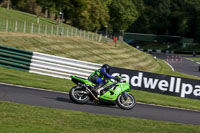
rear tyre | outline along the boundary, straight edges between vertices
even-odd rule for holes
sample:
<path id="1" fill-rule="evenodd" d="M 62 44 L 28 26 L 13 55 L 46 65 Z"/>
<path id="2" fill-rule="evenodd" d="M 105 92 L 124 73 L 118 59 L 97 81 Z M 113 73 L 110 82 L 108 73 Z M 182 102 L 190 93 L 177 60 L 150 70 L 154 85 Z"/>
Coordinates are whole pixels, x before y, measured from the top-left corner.
<path id="1" fill-rule="evenodd" d="M 84 104 L 88 102 L 89 98 L 89 97 L 86 91 L 81 88 L 77 86 L 72 88 L 71 89 L 69 93 L 70 99 L 75 103 L 80 104 Z"/>
<path id="2" fill-rule="evenodd" d="M 136 101 L 133 95 L 132 94 L 128 94 L 127 99 L 126 101 L 122 94 L 121 93 L 118 97 L 116 102 L 119 107 L 123 109 L 129 110 L 133 108 L 134 108 L 135 104 L 136 106 Z"/>

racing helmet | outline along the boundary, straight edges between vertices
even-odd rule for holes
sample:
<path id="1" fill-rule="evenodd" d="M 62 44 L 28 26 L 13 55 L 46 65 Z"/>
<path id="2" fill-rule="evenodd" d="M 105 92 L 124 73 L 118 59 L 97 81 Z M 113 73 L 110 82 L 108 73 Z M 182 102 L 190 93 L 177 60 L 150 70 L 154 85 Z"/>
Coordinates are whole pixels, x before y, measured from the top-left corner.
<path id="1" fill-rule="evenodd" d="M 108 64 L 104 64 L 101 68 L 105 68 L 106 72 L 109 73 L 110 71 L 110 66 Z"/>

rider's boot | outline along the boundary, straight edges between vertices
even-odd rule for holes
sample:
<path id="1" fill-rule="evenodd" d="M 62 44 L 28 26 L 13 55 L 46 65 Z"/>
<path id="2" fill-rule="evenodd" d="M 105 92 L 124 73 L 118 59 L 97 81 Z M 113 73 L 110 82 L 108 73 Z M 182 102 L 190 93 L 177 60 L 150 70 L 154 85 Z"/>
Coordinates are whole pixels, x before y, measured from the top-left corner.
<path id="1" fill-rule="evenodd" d="M 101 84 L 97 84 L 93 89 L 94 92 L 99 95 L 98 89 L 103 85 Z"/>

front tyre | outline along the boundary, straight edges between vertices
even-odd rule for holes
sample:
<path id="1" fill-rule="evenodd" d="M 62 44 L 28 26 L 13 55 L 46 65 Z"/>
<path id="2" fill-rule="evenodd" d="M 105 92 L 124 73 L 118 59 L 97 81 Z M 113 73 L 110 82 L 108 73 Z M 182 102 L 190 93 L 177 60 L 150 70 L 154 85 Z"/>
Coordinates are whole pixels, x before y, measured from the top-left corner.
<path id="1" fill-rule="evenodd" d="M 75 103 L 80 104 L 84 104 L 88 102 L 89 98 L 89 97 L 86 91 L 81 88 L 77 86 L 72 88 L 71 89 L 69 93 L 70 99 Z"/>
<path id="2" fill-rule="evenodd" d="M 122 94 L 121 93 L 118 97 L 116 102 L 119 107 L 123 109 L 129 110 L 133 108 L 136 104 L 136 101 L 133 95 L 131 94 L 127 94 L 127 99 L 126 101 Z"/>

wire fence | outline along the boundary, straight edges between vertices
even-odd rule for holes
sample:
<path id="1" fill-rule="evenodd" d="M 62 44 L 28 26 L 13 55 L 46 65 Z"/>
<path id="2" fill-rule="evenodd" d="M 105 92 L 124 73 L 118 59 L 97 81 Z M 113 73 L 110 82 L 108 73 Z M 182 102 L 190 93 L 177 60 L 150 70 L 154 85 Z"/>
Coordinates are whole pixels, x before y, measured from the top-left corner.
<path id="1" fill-rule="evenodd" d="M 40 34 L 56 35 L 61 36 L 77 36 L 82 38 L 85 39 L 101 42 L 107 42 L 109 39 L 105 37 L 101 34 L 99 34 L 83 30 L 61 24 L 56 25 L 44 24 L 37 24 L 24 21 L 20 21 L 16 20 L 17 21 L 9 20 L 0 20 L 0 32 L 19 32 L 23 33 Z"/>

